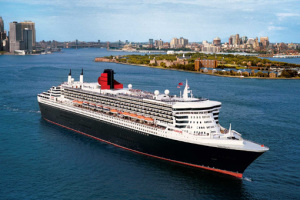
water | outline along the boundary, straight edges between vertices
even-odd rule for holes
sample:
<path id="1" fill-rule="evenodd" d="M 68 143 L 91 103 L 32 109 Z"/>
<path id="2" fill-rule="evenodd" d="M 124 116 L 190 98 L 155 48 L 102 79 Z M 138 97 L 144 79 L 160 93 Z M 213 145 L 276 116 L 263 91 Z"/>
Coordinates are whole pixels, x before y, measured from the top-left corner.
<path id="1" fill-rule="evenodd" d="M 110 63 L 97 63 L 93 62 L 94 57 L 115 54 L 126 54 L 121 52 L 108 52 L 102 49 L 81 49 L 79 50 L 65 50 L 61 53 L 36 56 L 0 56 L 0 85 L 0 128 L 0 199 L 187 199 L 297 199 L 300 195 L 299 189 L 300 183 L 300 138 L 299 134 L 300 104 L 300 80 L 266 80 L 219 77 L 185 72 L 173 71 Z M 227 128 L 231 122 L 233 130 L 238 130 L 246 138 L 266 145 L 271 149 L 259 158 L 245 171 L 243 180 L 233 178 L 215 173 L 183 167 L 129 152 L 107 144 L 102 143 L 45 122 L 40 115 L 36 95 L 66 80 L 70 68 L 72 68 L 72 76 L 78 80 L 81 68 L 84 68 L 84 78 L 86 82 L 95 81 L 104 68 L 113 68 L 116 73 L 115 78 L 126 85 L 130 83 L 136 88 L 152 91 L 159 89 L 161 93 L 166 89 L 170 90 L 172 94 L 179 94 L 178 83 L 184 82 L 187 78 L 194 95 L 221 101 L 223 105 L 220 114 L 220 123 Z M 300 64 L 300 58 L 291 60 Z"/>

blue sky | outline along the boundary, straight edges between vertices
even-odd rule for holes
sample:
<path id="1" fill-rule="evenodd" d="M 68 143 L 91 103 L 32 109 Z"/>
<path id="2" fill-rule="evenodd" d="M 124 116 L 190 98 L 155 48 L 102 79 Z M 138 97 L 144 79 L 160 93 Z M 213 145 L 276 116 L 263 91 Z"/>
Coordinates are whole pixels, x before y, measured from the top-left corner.
<path id="1" fill-rule="evenodd" d="M 238 33 L 242 36 L 246 35 L 249 38 L 264 36 L 269 36 L 270 42 L 293 42 L 300 43 L 300 0 L 181 0 L 46 0 L 0 0 L 0 16 L 2 16 L 5 23 L 5 29 L 9 30 L 9 22 L 18 21 L 30 20 L 36 23 L 37 41 L 44 40 L 72 41 L 76 39 L 83 41 L 113 41 L 122 40 L 137 41 L 141 42 L 146 41 L 150 38 L 157 39 L 161 39 L 168 42 L 174 37 L 181 37 L 188 38 L 190 42 L 199 42 L 205 40 L 211 41 L 218 35 L 223 41 L 228 41 L 228 36 Z"/>

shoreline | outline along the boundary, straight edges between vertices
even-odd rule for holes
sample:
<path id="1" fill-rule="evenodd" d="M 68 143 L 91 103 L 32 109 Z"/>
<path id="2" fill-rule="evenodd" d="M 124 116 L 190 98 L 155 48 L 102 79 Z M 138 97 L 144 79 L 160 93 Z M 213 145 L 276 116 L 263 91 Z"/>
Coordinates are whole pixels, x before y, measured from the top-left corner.
<path id="1" fill-rule="evenodd" d="M 190 71 L 179 69 L 170 68 L 166 68 L 159 66 L 151 66 L 143 64 L 133 64 L 129 63 L 115 62 L 105 62 L 107 63 L 113 63 L 125 65 L 129 65 L 143 67 L 153 68 L 158 69 L 169 70 L 185 72 L 200 74 L 214 76 L 223 77 L 232 78 L 249 79 L 262 79 L 279 80 L 300 80 L 300 76 L 299 78 L 284 78 L 276 77 L 278 78 L 260 77 L 246 77 L 236 76 L 222 75 L 206 73 L 201 72 L 197 71 Z M 99 62 L 103 62 L 105 61 L 96 61 Z M 94 62 L 96 62 L 95 60 Z"/>

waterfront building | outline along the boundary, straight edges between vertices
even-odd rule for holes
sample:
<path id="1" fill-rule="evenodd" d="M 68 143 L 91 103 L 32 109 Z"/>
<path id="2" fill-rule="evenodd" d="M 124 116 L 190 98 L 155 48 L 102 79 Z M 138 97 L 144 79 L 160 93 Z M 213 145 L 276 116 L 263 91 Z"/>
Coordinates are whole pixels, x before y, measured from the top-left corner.
<path id="1" fill-rule="evenodd" d="M 32 46 L 35 46 L 36 42 L 36 36 L 35 23 L 31 21 L 23 21 L 25 22 L 20 22 L 21 26 L 21 38 L 23 38 L 23 31 L 26 27 L 28 30 L 32 30 Z"/>
<path id="2" fill-rule="evenodd" d="M 21 30 L 20 27 L 16 21 L 15 21 L 9 24 L 9 31 L 10 51 L 12 53 L 16 50 L 20 50 L 21 33 L 20 35 Z"/>
<path id="3" fill-rule="evenodd" d="M 218 61 L 216 60 L 202 60 L 199 58 L 195 60 L 195 71 L 198 71 L 202 68 L 217 68 Z"/>
<path id="4" fill-rule="evenodd" d="M 23 31 L 23 37 L 24 45 L 24 49 L 22 50 L 25 50 L 29 52 L 32 52 L 33 48 L 32 47 L 33 44 L 32 37 L 33 39 L 32 34 L 32 30 L 30 30 L 27 28 L 26 27 Z"/>
<path id="5" fill-rule="evenodd" d="M 9 37 L 10 45 L 9 43 L 10 48 L 10 52 L 12 53 L 16 50 L 27 50 L 31 49 L 32 52 L 32 47 L 34 47 L 36 42 L 36 38 L 35 23 L 30 21 L 21 22 L 19 23 L 15 21 L 11 23 L 8 25 L 10 26 Z M 26 34 L 25 37 L 25 41 L 24 38 L 24 34 Z M 27 37 L 30 35 L 30 38 Z M 29 45 L 28 43 L 29 41 L 30 43 Z M 27 44 L 25 45 L 26 42 Z"/>
<path id="6" fill-rule="evenodd" d="M 1 16 L 0 17 L 0 51 L 5 51 L 6 41 L 4 40 L 8 39 L 6 37 L 6 32 L 4 30 L 4 22 Z"/>
<path id="7" fill-rule="evenodd" d="M 4 22 L 1 16 L 0 17 L 0 33 L 3 32 L 4 32 Z"/>

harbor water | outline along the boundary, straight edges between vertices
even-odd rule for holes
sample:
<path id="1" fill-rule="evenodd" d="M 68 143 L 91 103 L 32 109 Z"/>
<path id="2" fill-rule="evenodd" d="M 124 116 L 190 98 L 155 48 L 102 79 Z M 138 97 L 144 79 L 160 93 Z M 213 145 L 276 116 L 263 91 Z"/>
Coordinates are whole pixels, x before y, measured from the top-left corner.
<path id="1" fill-rule="evenodd" d="M 227 78 L 186 72 L 112 63 L 97 63 L 93 61 L 95 57 L 128 54 L 124 52 L 111 52 L 104 49 L 64 49 L 61 53 L 33 56 L 0 56 L 0 102 L 0 199 L 6 200 L 33 199 L 130 199 L 134 200 L 145 199 L 279 199 L 300 199 L 300 124 L 300 80 L 280 80 Z M 242 133 L 244 138 L 266 145 L 271 149 L 253 162 L 246 170 L 242 180 L 224 175 L 182 166 L 129 152 L 111 145 L 94 140 L 46 122 L 41 118 L 36 95 L 67 80 L 68 73 L 72 68 L 72 77 L 78 80 L 82 67 L 84 71 L 84 82 L 95 82 L 104 69 L 111 68 L 116 72 L 115 79 L 125 85 L 132 84 L 134 88 L 150 91 L 158 90 L 162 93 L 166 88 L 174 95 L 179 95 L 182 88 L 177 88 L 179 82 L 183 82 L 187 79 L 195 97 L 204 97 L 222 102 L 219 120 L 220 124 L 228 128 L 231 122 L 232 129 Z M 291 59 L 278 59 L 285 62 L 300 63 L 300 57 Z"/>

